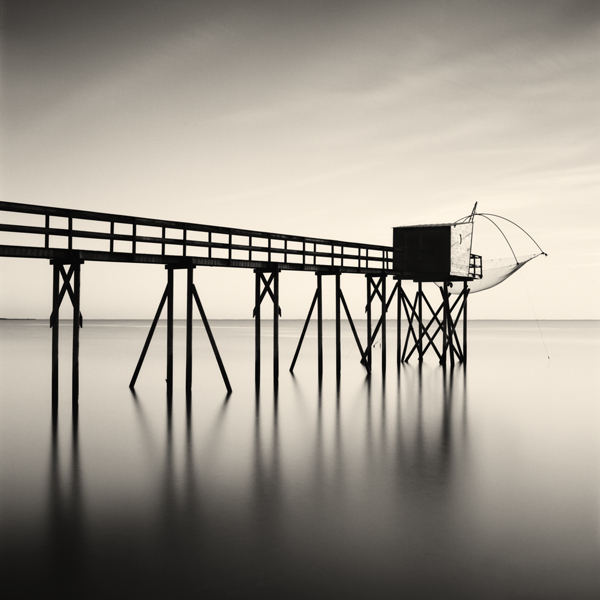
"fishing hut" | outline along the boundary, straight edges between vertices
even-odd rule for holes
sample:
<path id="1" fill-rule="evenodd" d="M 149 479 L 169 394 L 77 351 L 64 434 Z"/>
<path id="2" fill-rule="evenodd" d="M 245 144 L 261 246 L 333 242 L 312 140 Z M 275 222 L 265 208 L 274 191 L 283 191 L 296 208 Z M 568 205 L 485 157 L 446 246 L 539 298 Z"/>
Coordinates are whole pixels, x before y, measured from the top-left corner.
<path id="1" fill-rule="evenodd" d="M 455 360 L 466 361 L 467 353 L 467 302 L 469 291 L 468 283 L 482 277 L 482 267 L 481 256 L 472 254 L 473 224 L 472 218 L 469 222 L 428 225 L 401 226 L 393 228 L 393 239 L 394 257 L 393 262 L 394 278 L 398 280 L 398 323 L 404 316 L 408 323 L 408 330 L 399 359 L 403 363 L 416 352 L 420 361 L 428 350 L 435 352 L 441 363 L 445 365 L 448 355 L 453 365 Z M 442 297 L 429 298 L 422 289 L 425 282 L 437 283 Z M 419 286 L 412 302 L 402 287 L 402 280 L 412 280 Z M 451 301 L 451 291 L 455 292 L 459 287 L 460 291 L 455 299 Z M 459 322 L 462 322 L 462 332 L 458 332 Z"/>

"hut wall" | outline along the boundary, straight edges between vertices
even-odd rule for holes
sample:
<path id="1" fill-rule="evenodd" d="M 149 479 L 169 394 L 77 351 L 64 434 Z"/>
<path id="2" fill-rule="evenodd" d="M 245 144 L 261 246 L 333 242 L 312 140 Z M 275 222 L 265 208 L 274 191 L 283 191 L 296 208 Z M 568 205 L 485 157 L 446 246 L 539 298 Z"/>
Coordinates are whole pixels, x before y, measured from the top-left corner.
<path id="1" fill-rule="evenodd" d="M 469 267 L 473 235 L 473 223 L 453 225 L 450 228 L 450 275 L 453 277 L 469 277 Z"/>

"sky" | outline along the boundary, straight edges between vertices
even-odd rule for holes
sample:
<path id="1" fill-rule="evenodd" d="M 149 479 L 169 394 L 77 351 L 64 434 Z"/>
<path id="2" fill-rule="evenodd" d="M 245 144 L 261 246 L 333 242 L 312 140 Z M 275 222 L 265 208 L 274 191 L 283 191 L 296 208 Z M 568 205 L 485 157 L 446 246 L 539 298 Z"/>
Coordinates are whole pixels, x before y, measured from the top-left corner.
<path id="1" fill-rule="evenodd" d="M 320 1 L 64 0 L 5 0 L 1 2 L 1 191 L 3 200 L 391 245 L 393 226 L 453 221 L 469 213 L 476 201 L 479 211 L 503 215 L 526 229 L 549 256 L 536 259 L 502 285 L 471 297 L 470 318 L 509 319 L 600 319 L 598 282 L 600 278 L 600 3 L 593 0 Z M 82 276 L 82 312 L 89 318 L 152 318 L 167 278 L 161 267 L 85 263 Z M 46 261 L 0 258 L 0 317 L 47 318 L 51 306 L 51 268 Z M 247 270 L 196 268 L 196 280 L 212 318 L 252 318 L 253 274 Z M 283 273 L 281 280 L 283 318 L 304 318 L 314 291 L 314 274 Z M 476 225 L 474 251 L 496 257 L 511 256 L 492 228 Z M 341 282 L 359 314 L 365 298 L 364 276 L 346 275 Z M 326 283 L 326 316 L 333 314 L 332 284 Z M 535 251 L 523 238 L 514 240 L 526 254 Z M 185 305 L 182 295 L 175 314 L 182 317 Z"/>

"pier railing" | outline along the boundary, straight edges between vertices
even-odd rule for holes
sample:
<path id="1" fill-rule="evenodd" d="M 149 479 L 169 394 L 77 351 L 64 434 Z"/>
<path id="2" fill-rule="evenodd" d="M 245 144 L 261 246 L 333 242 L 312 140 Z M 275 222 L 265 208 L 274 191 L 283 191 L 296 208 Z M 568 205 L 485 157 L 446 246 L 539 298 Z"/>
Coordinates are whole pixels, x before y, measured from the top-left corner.
<path id="1" fill-rule="evenodd" d="M 183 222 L 161 220 L 97 212 L 6 202 L 0 202 L 0 255 L 42 258 L 63 258 L 76 253 L 82 260 L 161 263 L 170 264 L 183 262 L 202 265 L 254 268 L 271 268 L 325 272 L 393 273 L 393 247 L 384 246 Z"/>

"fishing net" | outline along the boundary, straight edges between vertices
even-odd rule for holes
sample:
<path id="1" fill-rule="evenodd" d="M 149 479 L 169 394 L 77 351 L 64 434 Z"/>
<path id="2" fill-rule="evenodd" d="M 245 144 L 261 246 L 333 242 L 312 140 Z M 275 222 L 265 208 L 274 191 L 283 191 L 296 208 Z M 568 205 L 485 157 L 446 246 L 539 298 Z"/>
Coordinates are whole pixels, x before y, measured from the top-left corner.
<path id="1" fill-rule="evenodd" d="M 494 287 L 507 279 L 526 264 L 538 256 L 545 254 L 535 240 L 520 226 L 506 218 L 488 213 L 475 213 L 476 204 L 470 216 L 460 219 L 455 223 L 473 222 L 474 217 L 481 217 L 492 224 L 501 235 L 510 249 L 512 256 L 508 258 L 496 259 L 482 259 L 482 277 L 467 283 L 470 293 L 478 292 Z M 513 226 L 523 234 L 536 246 L 539 251 L 533 254 L 517 256 L 507 236 L 495 220 L 499 219 Z M 455 285 L 448 288 L 450 293 L 458 294 L 463 290 L 463 285 Z M 438 284 L 441 288 L 443 284 Z"/>
<path id="2" fill-rule="evenodd" d="M 537 254 L 517 257 L 516 261 L 514 257 L 499 259 L 490 259 L 482 261 L 482 278 L 468 282 L 469 293 L 473 293 L 489 289 L 503 282 L 530 261 L 541 254 Z M 449 287 L 449 292 L 453 294 L 459 294 L 464 286 L 455 284 L 453 287 Z"/>

